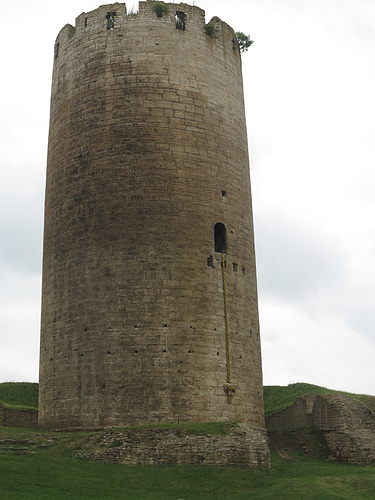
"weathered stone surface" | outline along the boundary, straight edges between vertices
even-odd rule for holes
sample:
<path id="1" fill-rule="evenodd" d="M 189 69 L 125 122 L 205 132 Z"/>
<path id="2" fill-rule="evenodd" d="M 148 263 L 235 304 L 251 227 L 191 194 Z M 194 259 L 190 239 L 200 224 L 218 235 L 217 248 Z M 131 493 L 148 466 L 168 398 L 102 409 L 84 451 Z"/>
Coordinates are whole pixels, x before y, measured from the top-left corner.
<path id="1" fill-rule="evenodd" d="M 130 465 L 173 464 L 240 465 L 255 468 L 270 467 L 270 459 L 266 432 L 262 429 L 254 429 L 245 424 L 238 424 L 232 426 L 229 434 L 224 436 L 204 435 L 199 435 L 191 433 L 182 433 L 178 431 L 165 428 L 154 428 L 138 430 L 129 429 L 121 431 L 104 431 L 93 436 L 87 446 L 82 449 L 80 455 L 87 458 Z M 93 440 L 95 443 L 93 451 Z"/>
<path id="2" fill-rule="evenodd" d="M 323 431 L 328 445 L 332 453 L 331 459 L 367 465 L 372 463 L 375 459 L 375 418 L 374 413 L 359 402 L 343 394 L 333 393 L 322 395 L 312 395 L 298 398 L 293 405 L 273 415 L 266 415 L 266 422 L 267 428 L 304 427 L 315 427 Z"/>
<path id="3" fill-rule="evenodd" d="M 29 409 L 14 409 L 6 408 L 0 404 L 0 426 L 30 427 L 38 427 L 38 411 Z"/>
<path id="4" fill-rule="evenodd" d="M 214 17 L 214 35 L 206 35 L 204 11 L 192 5 L 168 3 L 169 12 L 158 19 L 149 2 L 140 2 L 138 15 L 127 14 L 124 3 L 106 5 L 77 17 L 75 27 L 65 26 L 56 39 L 52 90 L 46 190 L 40 366 L 39 425 L 53 429 L 96 429 L 144 423 L 195 421 L 238 421 L 264 429 L 261 358 L 249 167 L 240 57 L 232 27 Z M 221 253 L 225 254 L 231 381 L 236 390 L 230 405 L 225 390 L 228 371 Z M 186 30 L 176 29 L 175 11 L 186 13 Z M 113 12 L 113 29 L 106 28 Z"/>

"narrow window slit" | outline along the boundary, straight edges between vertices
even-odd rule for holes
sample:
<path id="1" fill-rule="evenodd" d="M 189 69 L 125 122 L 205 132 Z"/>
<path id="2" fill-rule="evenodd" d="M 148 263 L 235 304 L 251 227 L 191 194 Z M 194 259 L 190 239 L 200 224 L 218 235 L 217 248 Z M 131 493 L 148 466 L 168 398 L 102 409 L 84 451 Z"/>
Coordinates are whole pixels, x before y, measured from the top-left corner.
<path id="1" fill-rule="evenodd" d="M 180 11 L 176 11 L 176 17 L 175 15 L 176 25 L 176 29 L 182 30 L 183 32 L 186 28 L 186 15 L 184 12 Z"/>
<path id="2" fill-rule="evenodd" d="M 106 16 L 107 22 L 107 30 L 113 30 L 114 28 L 114 20 L 115 12 L 108 12 Z"/>
<path id="3" fill-rule="evenodd" d="M 226 248 L 227 244 L 226 237 L 226 230 L 225 225 L 221 223 L 217 223 L 214 227 L 215 252 L 222 253 L 226 253 L 227 249 Z"/>

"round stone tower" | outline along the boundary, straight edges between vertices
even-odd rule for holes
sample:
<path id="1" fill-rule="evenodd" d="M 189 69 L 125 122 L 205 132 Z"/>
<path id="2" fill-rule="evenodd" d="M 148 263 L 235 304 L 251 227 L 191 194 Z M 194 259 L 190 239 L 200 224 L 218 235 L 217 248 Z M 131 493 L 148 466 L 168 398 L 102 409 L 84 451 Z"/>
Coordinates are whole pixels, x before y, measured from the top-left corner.
<path id="1" fill-rule="evenodd" d="M 216 17 L 206 24 L 203 10 L 192 5 L 167 3 L 162 11 L 155 10 L 156 2 L 140 2 L 138 14 L 127 13 L 125 3 L 106 5 L 77 17 L 75 27 L 67 25 L 60 32 L 55 43 L 46 190 L 40 366 L 40 426 L 55 429 L 89 429 L 147 423 L 197 421 L 239 421 L 264 430 L 260 338 L 248 154 L 240 54 L 233 29 Z"/>

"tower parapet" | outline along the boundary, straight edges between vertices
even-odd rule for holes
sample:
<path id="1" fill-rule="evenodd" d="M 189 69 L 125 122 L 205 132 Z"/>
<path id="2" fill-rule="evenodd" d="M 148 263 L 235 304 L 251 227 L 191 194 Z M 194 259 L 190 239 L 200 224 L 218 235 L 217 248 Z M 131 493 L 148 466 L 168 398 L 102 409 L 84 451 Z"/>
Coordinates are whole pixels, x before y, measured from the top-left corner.
<path id="1" fill-rule="evenodd" d="M 159 29 L 161 24 L 173 34 L 175 29 L 186 32 L 185 37 L 196 38 L 200 41 L 202 50 L 217 48 L 221 45 L 226 51 L 235 53 L 237 61 L 241 63 L 235 33 L 230 26 L 215 16 L 206 25 L 205 16 L 205 11 L 201 8 L 183 3 L 178 4 L 172 3 L 156 2 L 166 6 L 166 10 L 161 17 L 157 16 L 153 7 L 154 2 L 149 1 L 139 2 L 139 11 L 135 13 L 128 13 L 125 3 L 118 3 L 103 5 L 94 11 L 81 13 L 75 20 L 75 26 L 68 24 L 63 27 L 56 38 L 55 46 L 59 47 L 59 51 L 75 36 L 85 35 L 89 40 L 92 35 L 96 36 L 99 31 L 115 31 L 117 35 L 124 36 L 131 23 L 136 24 L 146 38 L 148 34 L 143 31 L 145 28 L 150 29 L 150 21 L 153 25 L 153 29 Z M 178 40 L 176 32 L 175 40 L 171 39 L 171 43 Z"/>
<path id="2" fill-rule="evenodd" d="M 138 14 L 127 13 L 124 3 L 106 5 L 77 17 L 74 29 L 70 24 L 61 29 L 55 44 L 46 189 L 40 367 L 40 426 L 57 429 L 88 429 L 146 423 L 188 421 L 239 421 L 264 431 L 260 338 L 248 154 L 240 56 L 232 27 L 214 17 L 207 30 L 203 9 L 185 4 L 165 4 L 169 10 L 158 18 L 151 2 L 140 2 Z"/>

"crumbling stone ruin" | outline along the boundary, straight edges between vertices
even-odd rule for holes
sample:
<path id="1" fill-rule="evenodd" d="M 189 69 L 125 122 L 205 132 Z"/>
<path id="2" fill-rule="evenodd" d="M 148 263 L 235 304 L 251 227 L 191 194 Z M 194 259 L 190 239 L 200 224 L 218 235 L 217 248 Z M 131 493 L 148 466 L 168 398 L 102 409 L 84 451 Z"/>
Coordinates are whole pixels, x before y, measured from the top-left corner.
<path id="1" fill-rule="evenodd" d="M 30 427 L 37 427 L 38 423 L 38 414 L 37 410 L 29 409 L 24 409 L 8 408 L 4 407 L 4 405 L 0 403 L 0 426 Z"/>
<path id="2" fill-rule="evenodd" d="M 266 468 L 270 466 L 270 460 L 267 441 L 267 435 L 265 431 L 256 431 L 245 424 L 227 424 L 230 430 L 227 435 L 196 434 L 191 432 L 182 432 L 178 430 L 165 428 L 149 428 L 114 430 L 103 431 L 94 435 L 81 449 L 79 456 L 90 459 L 127 465 L 159 465 L 174 464 L 185 465 L 200 464 L 220 466 L 227 465 L 236 465 L 257 468 Z"/>
<path id="3" fill-rule="evenodd" d="M 366 465 L 371 464 L 375 459 L 375 415 L 370 409 L 349 396 L 339 393 L 329 393 L 331 394 L 305 396 L 297 399 L 293 405 L 273 415 L 267 415 L 266 424 L 268 429 L 273 428 L 280 429 L 284 428 L 315 427 L 323 432 L 331 454 L 330 459 Z"/>

